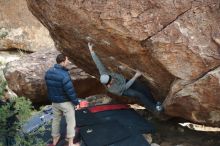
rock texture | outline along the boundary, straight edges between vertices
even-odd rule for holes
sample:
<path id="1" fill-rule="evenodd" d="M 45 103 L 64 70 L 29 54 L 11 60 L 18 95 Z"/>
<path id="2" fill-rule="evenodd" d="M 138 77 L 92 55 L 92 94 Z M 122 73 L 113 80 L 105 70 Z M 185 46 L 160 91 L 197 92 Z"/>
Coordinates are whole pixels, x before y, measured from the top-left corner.
<path id="1" fill-rule="evenodd" d="M 164 100 L 165 111 L 168 115 L 180 117 L 199 123 L 209 125 L 220 126 L 220 110 L 217 105 L 220 103 L 219 94 L 219 90 L 220 86 L 219 82 L 220 76 L 218 73 L 220 62 L 219 48 L 220 46 L 220 0 L 204 0 L 198 1 L 190 0 L 186 1 L 180 0 L 155 0 L 104 0 L 100 1 L 96 0 L 88 0 L 50 1 L 26 0 L 30 10 L 49 30 L 59 50 L 67 54 L 74 60 L 76 64 L 87 72 L 96 76 L 98 73 L 89 55 L 86 45 L 88 41 L 94 42 L 95 46 L 94 50 L 99 54 L 109 69 L 123 73 L 127 78 L 131 77 L 136 69 L 141 70 L 144 74 L 142 80 L 151 87 L 155 97 L 160 100 Z"/>
<path id="2" fill-rule="evenodd" d="M 44 102 L 47 101 L 47 96 L 46 87 L 44 79 L 44 77 L 46 70 L 47 70 L 54 65 L 56 56 L 60 52 L 53 50 L 54 51 L 48 50 L 50 51 L 36 52 L 31 54 L 23 57 L 20 60 L 9 62 L 4 70 L 4 74 L 6 79 L 8 83 L 9 88 L 13 90 L 18 96 L 24 96 L 36 103 Z M 86 73 L 84 71 L 73 64 L 69 66 L 71 77 L 72 78 L 75 89 L 77 91 L 78 97 L 79 97 L 83 98 L 87 96 L 92 95 L 98 92 L 100 93 L 104 93 L 104 89 L 102 85 L 100 84 L 98 80 Z"/>
<path id="3" fill-rule="evenodd" d="M 0 50 L 17 49 L 34 52 L 40 49 L 47 48 L 54 48 L 54 43 L 49 34 L 48 30 L 33 16 L 29 10 L 28 11 L 27 5 L 25 0 L 15 0 L 17 1 L 10 0 L 4 1 L 6 0 L 0 0 L 0 32 Z"/>
<path id="4" fill-rule="evenodd" d="M 187 119 L 189 119 L 195 122 L 205 124 L 209 123 L 212 127 L 213 126 L 219 125 L 220 119 L 219 101 L 220 93 L 220 78 L 219 80 L 220 74 L 220 67 L 219 67 L 214 70 L 209 72 L 194 82 L 187 83 L 182 80 L 177 80 L 174 82 L 170 92 L 170 94 L 167 98 L 165 102 L 166 108 L 167 113 L 168 113 L 173 116 L 181 116 Z"/>

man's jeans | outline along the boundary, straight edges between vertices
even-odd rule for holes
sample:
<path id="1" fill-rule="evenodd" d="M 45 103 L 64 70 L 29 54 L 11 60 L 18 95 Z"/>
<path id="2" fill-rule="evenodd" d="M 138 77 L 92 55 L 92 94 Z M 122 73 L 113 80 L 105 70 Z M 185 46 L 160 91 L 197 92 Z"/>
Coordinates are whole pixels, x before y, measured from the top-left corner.
<path id="1" fill-rule="evenodd" d="M 154 99 L 149 89 L 140 82 L 139 81 L 135 81 L 132 85 L 131 87 L 124 91 L 122 95 L 125 96 L 134 97 L 138 97 L 139 101 L 140 102 L 144 104 L 145 108 L 153 112 L 156 110 L 156 103 L 158 103 Z"/>
<path id="2" fill-rule="evenodd" d="M 76 124 L 75 119 L 75 112 L 74 105 L 70 102 L 64 102 L 62 103 L 52 103 L 53 114 L 52 131 L 52 137 L 55 137 L 60 136 L 60 124 L 61 118 L 64 114 L 66 120 L 67 126 L 67 133 L 66 137 L 69 138 L 73 138 L 75 135 L 75 128 Z"/>

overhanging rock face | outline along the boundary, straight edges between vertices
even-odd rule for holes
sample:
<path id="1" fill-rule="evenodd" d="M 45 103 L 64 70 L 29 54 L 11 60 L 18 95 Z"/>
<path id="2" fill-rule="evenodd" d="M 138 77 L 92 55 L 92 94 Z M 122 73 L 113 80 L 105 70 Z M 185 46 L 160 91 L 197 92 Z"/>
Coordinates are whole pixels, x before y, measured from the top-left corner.
<path id="1" fill-rule="evenodd" d="M 211 74 L 218 71 L 220 63 L 219 47 L 220 45 L 220 30 L 219 26 L 220 20 L 220 15 L 219 0 L 190 1 L 165 1 L 159 0 L 155 1 L 147 0 L 105 0 L 101 1 L 95 0 L 91 0 L 83 1 L 79 0 L 59 1 L 49 1 L 27 0 L 28 6 L 30 10 L 48 29 L 58 49 L 66 54 L 75 61 L 76 65 L 92 75 L 98 76 L 98 73 L 91 59 L 86 45 L 89 40 L 95 44 L 94 49 L 104 62 L 109 69 L 120 72 L 129 78 L 134 74 L 135 69 L 141 70 L 144 74 L 142 79 L 150 86 L 156 98 L 161 100 L 165 99 L 165 108 L 167 114 L 184 118 L 199 123 L 210 125 L 220 126 L 220 120 L 213 117 L 220 117 L 218 106 L 220 102 L 219 95 L 219 90 L 220 85 L 218 81 L 220 77 L 216 72 L 214 78 Z M 198 107 L 192 110 L 190 105 Z M 205 94 L 209 91 L 214 94 Z M 185 94 L 179 94 L 181 90 Z M 211 77 L 212 80 L 204 79 Z"/>

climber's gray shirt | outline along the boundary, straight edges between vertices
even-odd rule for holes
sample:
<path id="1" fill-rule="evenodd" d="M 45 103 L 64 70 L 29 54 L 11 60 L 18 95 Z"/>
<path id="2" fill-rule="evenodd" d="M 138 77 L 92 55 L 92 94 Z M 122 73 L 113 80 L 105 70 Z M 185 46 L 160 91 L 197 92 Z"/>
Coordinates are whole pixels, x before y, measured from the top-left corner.
<path id="1" fill-rule="evenodd" d="M 135 79 L 133 79 L 129 80 L 126 84 L 126 79 L 122 75 L 117 73 L 111 72 L 108 70 L 106 68 L 94 51 L 92 51 L 91 54 L 92 58 L 96 65 L 99 71 L 100 75 L 106 74 L 111 76 L 113 80 L 113 82 L 111 86 L 106 89 L 109 91 L 109 92 L 120 96 L 120 94 L 121 96 L 126 89 L 127 89 L 134 83 Z"/>

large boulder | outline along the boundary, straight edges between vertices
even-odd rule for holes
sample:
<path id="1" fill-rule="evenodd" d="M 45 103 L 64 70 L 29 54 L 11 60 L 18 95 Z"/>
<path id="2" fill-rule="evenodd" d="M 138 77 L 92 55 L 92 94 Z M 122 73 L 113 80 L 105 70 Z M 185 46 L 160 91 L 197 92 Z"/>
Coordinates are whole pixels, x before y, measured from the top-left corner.
<path id="1" fill-rule="evenodd" d="M 220 92 L 220 67 L 219 67 L 214 70 L 209 72 L 194 82 L 188 82 L 181 80 L 177 80 L 174 82 L 172 87 L 170 93 L 166 99 L 164 105 L 165 103 L 167 113 L 168 113 L 173 116 L 180 116 L 195 122 L 198 123 L 207 124 L 207 123 L 212 126 L 214 126 L 219 125 L 220 119 L 219 102 Z"/>
<path id="2" fill-rule="evenodd" d="M 0 50 L 18 49 L 33 52 L 45 48 L 54 48 L 54 43 L 49 34 L 48 30 L 33 16 L 29 10 L 28 11 L 27 5 L 25 0 L 1 0 L 0 3 Z"/>
<path id="3" fill-rule="evenodd" d="M 47 100 L 47 94 L 46 87 L 44 79 L 45 72 L 51 67 L 55 64 L 55 59 L 59 52 L 55 50 L 48 50 L 46 51 L 36 52 L 25 56 L 18 60 L 10 62 L 7 64 L 4 70 L 4 74 L 6 79 L 8 83 L 9 88 L 15 92 L 18 96 L 24 96 L 28 98 L 35 103 L 46 102 Z M 83 98 L 98 93 L 103 93 L 105 92 L 104 88 L 99 82 L 97 79 L 86 73 L 75 65 L 71 64 L 68 68 L 69 68 L 70 73 L 75 89 L 77 93 L 78 97 Z"/>
<path id="4" fill-rule="evenodd" d="M 67 54 L 75 61 L 76 65 L 92 75 L 98 76 L 98 72 L 89 55 L 86 44 L 89 40 L 95 44 L 94 49 L 104 62 L 109 69 L 122 73 L 129 79 L 137 69 L 143 72 L 143 81 L 150 86 L 155 97 L 160 100 L 165 100 L 165 111 L 168 115 L 180 117 L 199 123 L 209 125 L 220 126 L 220 121 L 213 117 L 220 117 L 220 110 L 218 106 L 220 99 L 218 98 L 220 85 L 218 81 L 220 78 L 219 74 L 212 75 L 212 72 L 218 72 L 218 67 L 220 63 L 219 47 L 220 45 L 220 0 L 208 0 L 198 1 L 190 0 L 186 1 L 176 0 L 177 1 L 169 0 L 165 1 L 161 0 L 154 1 L 150 0 L 101 0 L 103 1 L 93 0 L 82 1 L 80 0 L 58 1 L 48 1 L 26 0 L 30 10 L 49 30 L 54 41 L 58 49 Z M 189 104 L 196 108 L 189 108 Z M 211 78 L 207 81 L 206 77 Z"/>
<path id="5" fill-rule="evenodd" d="M 150 42 L 149 48 L 153 57 L 157 59 L 170 73 L 176 77 L 175 81 L 171 84 L 171 89 L 164 103 L 167 114 L 174 116 L 183 117 L 197 123 L 204 124 L 208 124 L 214 126 L 219 126 L 220 118 L 220 111 L 218 107 L 220 100 L 219 96 L 220 94 L 220 76 L 219 72 L 220 58 L 219 52 L 220 42 L 220 26 L 219 28 L 220 17 L 219 0 L 216 4 L 213 0 L 213 3 L 206 4 L 202 4 L 185 13 L 160 32 L 150 38 L 146 44 Z"/>

